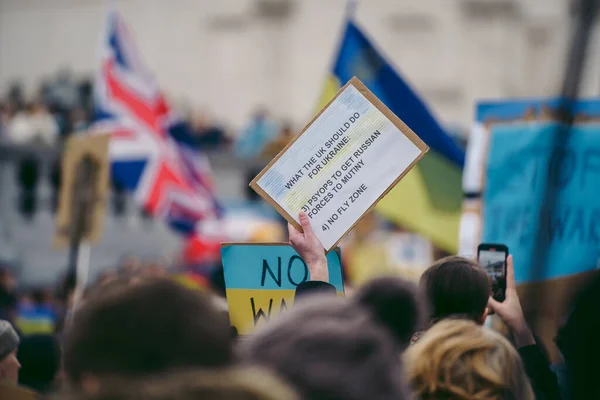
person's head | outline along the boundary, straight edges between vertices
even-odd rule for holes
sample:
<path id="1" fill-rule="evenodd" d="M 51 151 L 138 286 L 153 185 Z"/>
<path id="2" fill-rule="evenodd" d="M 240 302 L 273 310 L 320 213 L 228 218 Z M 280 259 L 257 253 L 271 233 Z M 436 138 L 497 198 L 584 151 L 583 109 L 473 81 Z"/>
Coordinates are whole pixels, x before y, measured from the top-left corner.
<path id="1" fill-rule="evenodd" d="M 241 355 L 244 361 L 271 369 L 289 382 L 303 398 L 325 398 L 330 400 L 389 399 L 406 399 L 409 394 L 405 381 L 400 354 L 414 327 L 408 322 L 403 328 L 397 322 L 403 315 L 394 316 L 390 322 L 389 315 L 377 307 L 388 303 L 374 300 L 370 295 L 349 300 L 341 298 L 317 295 L 302 300 L 289 312 L 273 321 L 260 332 L 241 345 Z M 395 285 L 398 290 L 389 301 L 393 303 L 399 298 L 411 296 L 404 292 L 409 286 L 401 282 Z M 408 306 L 402 310 L 408 314 L 415 314 L 416 310 Z M 395 284 L 396 279 L 390 278 L 391 285 Z M 408 304 L 414 304 L 414 300 L 409 300 Z M 409 315 L 407 321 L 415 319 Z"/>
<path id="2" fill-rule="evenodd" d="M 48 113 L 48 108 L 44 101 L 40 99 L 36 99 L 35 101 L 31 103 L 31 112 L 34 113 L 39 114 Z"/>
<path id="3" fill-rule="evenodd" d="M 534 400 L 534 396 L 525 370 L 519 354 L 509 342 L 498 333 L 468 320 L 449 319 L 438 323 L 428 330 L 420 340 L 405 352 L 404 357 L 407 367 L 408 377 L 416 397 L 423 400 L 439 400 L 448 399 L 467 400 L 471 399 L 492 400 Z"/>
<path id="4" fill-rule="evenodd" d="M 12 322 L 16 319 L 18 311 L 18 305 L 19 301 L 17 295 L 12 291 L 8 291 L 0 287 L 0 319 L 4 319 Z"/>
<path id="5" fill-rule="evenodd" d="M 236 369 L 234 370 L 206 371 L 192 371 L 174 374 L 149 380 L 115 380 L 104 386 L 97 394 L 70 398 L 70 400 L 194 400 L 200 399 L 207 400 L 294 400 L 298 398 L 293 391 L 279 380 L 266 371 L 255 369 Z"/>
<path id="6" fill-rule="evenodd" d="M 72 124 L 83 123 L 84 123 L 88 121 L 88 116 L 86 111 L 84 107 L 80 106 L 77 106 L 73 108 L 69 114 L 69 118 Z"/>
<path id="7" fill-rule="evenodd" d="M 0 114 L 0 122 L 8 122 L 15 114 L 17 110 L 17 109 L 16 105 L 12 102 L 8 101 L 4 106 L 3 110 Z"/>
<path id="8" fill-rule="evenodd" d="M 4 320 L 0 320 L 0 381 L 6 381 L 13 384 L 18 384 L 18 374 L 21 366 L 17 358 L 17 352 L 20 340 L 17 333 L 9 322 Z"/>
<path id="9" fill-rule="evenodd" d="M 31 291 L 31 299 L 35 305 L 42 306 L 40 305 L 50 304 L 52 301 L 52 294 L 50 290 L 46 289 L 42 289 L 38 288 Z"/>
<path id="10" fill-rule="evenodd" d="M 263 106 L 258 106 L 255 110 L 253 114 L 253 118 L 255 122 L 262 122 L 266 120 L 269 115 L 267 108 Z"/>
<path id="11" fill-rule="evenodd" d="M 419 287 L 428 304 L 430 313 L 430 321 L 435 322 L 450 317 L 460 317 L 472 320 L 477 323 L 483 323 L 488 312 L 487 307 L 488 301 L 491 291 L 491 286 L 489 278 L 485 270 L 473 261 L 460 257 L 452 256 L 441 259 L 429 267 L 421 276 Z"/>
<path id="12" fill-rule="evenodd" d="M 0 265 L 0 290 L 4 290 L 8 292 L 11 292 L 15 290 L 17 283 L 16 279 L 14 275 L 9 268 Z"/>
<path id="13" fill-rule="evenodd" d="M 112 377 L 146 377 L 172 370 L 204 367 L 209 368 L 226 366 L 232 361 L 232 344 L 229 332 L 229 322 L 226 316 L 216 309 L 207 295 L 189 290 L 174 282 L 161 279 L 122 283 L 113 281 L 91 294 L 74 316 L 73 321 L 66 334 L 64 346 L 64 368 L 69 379 L 75 384 L 90 387 Z"/>
<path id="14" fill-rule="evenodd" d="M 406 347 L 410 342 L 412 336 L 422 324 L 426 308 L 413 283 L 398 278 L 380 277 L 365 284 L 356 292 L 354 300 L 367 307 L 379 322 L 392 333 L 401 348 Z"/>
<path id="15" fill-rule="evenodd" d="M 17 312 L 18 300 L 15 289 L 16 285 L 16 281 L 10 270 L 7 268 L 0 266 L 0 319 L 5 319 L 10 321 L 14 321 Z"/>

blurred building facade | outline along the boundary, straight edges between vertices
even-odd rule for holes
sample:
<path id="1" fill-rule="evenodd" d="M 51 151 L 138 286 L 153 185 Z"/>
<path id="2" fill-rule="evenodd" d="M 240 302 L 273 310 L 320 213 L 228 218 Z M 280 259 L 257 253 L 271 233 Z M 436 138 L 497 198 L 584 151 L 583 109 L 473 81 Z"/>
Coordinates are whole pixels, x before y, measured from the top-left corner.
<path id="1" fill-rule="evenodd" d="M 206 109 L 234 129 L 241 127 L 257 106 L 265 106 L 275 114 L 302 125 L 312 115 L 327 70 L 333 60 L 345 16 L 346 0 L 122 0 L 114 2 L 127 21 L 142 52 L 164 88 L 174 99 L 193 107 Z M 403 74 L 427 100 L 444 122 L 467 127 L 472 118 L 474 100 L 482 98 L 553 95 L 557 92 L 570 27 L 569 0 L 360 0 L 355 17 Z M 0 0 L 0 92 L 5 91 L 12 80 L 22 80 L 30 91 L 61 68 L 68 68 L 78 75 L 93 73 L 98 65 L 99 38 L 108 1 L 102 0 Z M 592 56 L 583 87 L 584 95 L 596 95 L 600 88 L 599 57 Z M 597 53 L 599 36 L 597 30 L 592 45 Z"/>

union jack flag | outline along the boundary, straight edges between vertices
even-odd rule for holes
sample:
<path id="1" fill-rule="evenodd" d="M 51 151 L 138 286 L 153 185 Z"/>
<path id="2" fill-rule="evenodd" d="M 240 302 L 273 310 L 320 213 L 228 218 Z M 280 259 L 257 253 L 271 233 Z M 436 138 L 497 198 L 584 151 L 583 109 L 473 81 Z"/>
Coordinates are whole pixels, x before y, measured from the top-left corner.
<path id="1" fill-rule="evenodd" d="M 184 140 L 177 139 L 190 134 L 188 127 L 168 105 L 153 75 L 145 66 L 122 18 L 115 9 L 110 9 L 102 42 L 101 66 L 96 80 L 95 95 L 96 116 L 93 131 L 111 134 L 109 153 L 112 164 L 112 178 L 126 189 L 133 191 L 138 202 L 148 213 L 160 218 L 165 218 L 170 225 L 186 233 L 194 232 L 198 221 L 214 221 L 220 217 L 221 209 L 216 199 L 210 166 L 207 157 L 197 150 L 189 147 Z"/>

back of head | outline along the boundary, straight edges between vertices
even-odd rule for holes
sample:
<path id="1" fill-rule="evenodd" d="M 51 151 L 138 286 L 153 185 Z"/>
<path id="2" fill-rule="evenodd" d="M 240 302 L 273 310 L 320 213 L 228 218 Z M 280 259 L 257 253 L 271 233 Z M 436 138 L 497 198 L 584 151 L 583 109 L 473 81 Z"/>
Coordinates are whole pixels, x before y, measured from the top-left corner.
<path id="1" fill-rule="evenodd" d="M 419 287 L 427 301 L 430 311 L 430 320 L 435 322 L 448 317 L 459 316 L 481 323 L 486 309 L 491 290 L 490 282 L 486 272 L 476 263 L 465 258 L 454 256 L 450 256 L 437 261 L 424 272 L 419 283 Z"/>
<path id="2" fill-rule="evenodd" d="M 294 392 L 268 372 L 256 369 L 241 369 L 237 370 L 207 371 L 192 371 L 174 374 L 150 380 L 114 380 L 102 387 L 98 393 L 89 396 L 83 395 L 63 398 L 71 400 L 169 400 L 173 399 L 182 400 L 294 400 L 298 399 Z"/>
<path id="3" fill-rule="evenodd" d="M 397 277 L 380 277 L 372 280 L 360 288 L 354 297 L 361 305 L 367 307 L 378 322 L 390 332 L 402 348 L 406 347 L 416 330 L 421 325 L 425 307 L 413 283 Z"/>
<path id="4" fill-rule="evenodd" d="M 241 354 L 245 361 L 269 368 L 290 382 L 303 398 L 336 400 L 383 399 L 405 399 L 409 395 L 404 379 L 400 357 L 400 347 L 390 332 L 380 324 L 367 308 L 357 303 L 340 298 L 316 295 L 296 306 L 293 310 L 282 316 L 242 345 Z"/>
<path id="5" fill-rule="evenodd" d="M 207 295 L 189 290 L 172 281 L 159 279 L 124 285 L 112 284 L 110 289 L 90 297 L 76 313 L 72 324 L 67 332 L 64 347 L 64 365 L 67 376 L 77 384 L 83 375 L 99 377 L 108 376 L 147 376 L 173 369 L 200 367 L 220 367 L 230 363 L 232 346 L 227 317 L 215 308 Z"/>
<path id="6" fill-rule="evenodd" d="M 484 400 L 533 400 L 534 396 L 523 365 L 519 355 L 512 345 L 498 333 L 469 321 L 456 319 L 439 322 L 429 329 L 421 339 L 405 352 L 409 379 L 417 397 L 424 400 L 452 399 L 461 400 L 479 399 Z"/>

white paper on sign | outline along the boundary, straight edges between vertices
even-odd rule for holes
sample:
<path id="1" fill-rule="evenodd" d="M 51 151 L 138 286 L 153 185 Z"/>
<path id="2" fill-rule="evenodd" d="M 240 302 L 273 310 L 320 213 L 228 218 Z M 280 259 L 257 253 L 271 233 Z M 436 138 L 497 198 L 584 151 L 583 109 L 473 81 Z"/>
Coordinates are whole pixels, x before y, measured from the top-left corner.
<path id="1" fill-rule="evenodd" d="M 326 249 L 331 249 L 354 224 L 423 152 L 387 117 L 353 85 L 348 85 L 295 142 L 265 171 L 256 184 L 284 210 L 297 221 L 299 212 L 303 210 L 308 214 L 314 231 Z"/>

